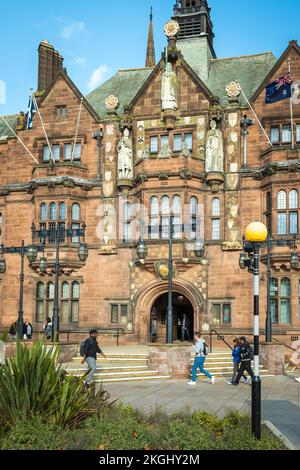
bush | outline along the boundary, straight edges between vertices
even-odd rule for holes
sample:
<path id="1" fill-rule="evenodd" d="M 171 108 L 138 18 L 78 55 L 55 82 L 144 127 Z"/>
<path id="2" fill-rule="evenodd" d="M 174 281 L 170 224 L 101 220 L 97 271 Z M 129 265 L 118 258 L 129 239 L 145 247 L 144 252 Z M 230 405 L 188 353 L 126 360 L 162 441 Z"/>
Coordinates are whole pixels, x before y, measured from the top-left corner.
<path id="1" fill-rule="evenodd" d="M 86 420 L 90 415 L 99 412 L 107 402 L 109 396 L 101 388 L 100 393 L 91 398 L 89 393 L 85 390 L 83 378 L 68 376 L 65 371 L 56 365 L 59 352 L 59 346 L 47 347 L 41 342 L 37 342 L 29 350 L 25 344 L 18 342 L 16 356 L 8 360 L 5 366 L 0 367 L 0 420 L 3 427 L 13 427 L 22 420 L 30 420 L 34 417 L 40 416 L 44 422 L 63 427 L 76 427 Z"/>
<path id="2" fill-rule="evenodd" d="M 62 449 L 67 441 L 67 431 L 62 430 L 61 428 L 55 425 L 45 424 L 39 416 L 37 418 L 29 420 L 25 419 L 19 420 L 15 423 L 11 431 L 7 435 L 2 442 L 1 450 L 55 450 Z"/>

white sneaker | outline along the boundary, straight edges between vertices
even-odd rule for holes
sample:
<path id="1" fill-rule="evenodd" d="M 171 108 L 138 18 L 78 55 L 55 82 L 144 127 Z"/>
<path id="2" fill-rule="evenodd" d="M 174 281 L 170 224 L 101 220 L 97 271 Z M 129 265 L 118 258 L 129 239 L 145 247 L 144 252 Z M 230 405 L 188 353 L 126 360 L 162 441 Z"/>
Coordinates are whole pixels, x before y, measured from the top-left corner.
<path id="1" fill-rule="evenodd" d="M 299 378 L 295 378 L 295 379 L 299 384 L 300 382 L 300 376 Z"/>
<path id="2" fill-rule="evenodd" d="M 249 382 L 249 378 L 247 377 L 248 378 L 243 378 L 245 384 L 248 384 Z"/>
<path id="3" fill-rule="evenodd" d="M 214 385 L 215 383 L 215 379 L 214 375 L 211 379 L 211 384 Z"/>
<path id="4" fill-rule="evenodd" d="M 192 386 L 196 386 L 196 382 L 192 381 L 191 381 L 187 383 L 187 385 Z"/>

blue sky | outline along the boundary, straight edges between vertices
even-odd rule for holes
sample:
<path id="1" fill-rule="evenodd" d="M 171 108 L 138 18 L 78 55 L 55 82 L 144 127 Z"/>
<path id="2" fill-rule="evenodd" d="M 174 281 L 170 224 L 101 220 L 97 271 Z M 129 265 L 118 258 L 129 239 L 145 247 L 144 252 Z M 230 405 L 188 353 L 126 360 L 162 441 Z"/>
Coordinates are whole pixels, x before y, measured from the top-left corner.
<path id="1" fill-rule="evenodd" d="M 30 87 L 35 88 L 37 83 L 37 49 L 40 41 L 46 39 L 63 55 L 69 75 L 84 94 L 112 75 L 118 69 L 144 66 L 150 6 L 153 5 L 156 51 L 157 59 L 166 44 L 162 25 L 171 17 L 174 0 L 85 0 L 56 0 L 39 2 L 35 0 L 19 1 L 1 3 L 0 14 L 0 42 L 1 46 L 0 81 L 4 81 L 6 86 L 6 105 L 0 103 L 0 114 L 7 114 L 26 110 Z M 249 3 L 238 0 L 210 0 L 216 37 L 215 46 L 218 57 L 228 57 L 247 54 L 253 54 L 271 50 L 279 57 L 291 39 L 300 39 L 299 27 L 300 9 L 300 0 L 285 0 L 284 6 L 277 0 L 253 0 Z"/>

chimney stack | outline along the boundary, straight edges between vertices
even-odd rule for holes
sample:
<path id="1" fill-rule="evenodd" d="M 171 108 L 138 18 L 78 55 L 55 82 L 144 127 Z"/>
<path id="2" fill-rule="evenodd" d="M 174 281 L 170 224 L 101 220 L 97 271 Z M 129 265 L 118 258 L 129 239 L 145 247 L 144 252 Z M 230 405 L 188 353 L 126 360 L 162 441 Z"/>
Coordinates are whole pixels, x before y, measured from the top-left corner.
<path id="1" fill-rule="evenodd" d="M 63 69 L 63 58 L 46 39 L 40 43 L 38 51 L 39 60 L 38 69 L 38 91 L 41 92 L 46 91 L 52 83 L 59 71 Z"/>

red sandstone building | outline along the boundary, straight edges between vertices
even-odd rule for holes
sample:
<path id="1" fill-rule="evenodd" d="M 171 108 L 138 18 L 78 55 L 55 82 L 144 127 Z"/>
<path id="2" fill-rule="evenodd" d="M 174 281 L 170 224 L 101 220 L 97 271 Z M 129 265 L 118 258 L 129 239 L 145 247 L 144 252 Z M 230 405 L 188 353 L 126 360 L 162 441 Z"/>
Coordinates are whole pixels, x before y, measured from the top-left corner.
<path id="1" fill-rule="evenodd" d="M 191 333 L 206 323 L 223 334 L 251 333 L 252 327 L 252 276 L 239 268 L 242 235 L 250 221 L 259 220 L 269 225 L 273 238 L 299 236 L 300 104 L 294 103 L 294 123 L 291 129 L 289 99 L 270 105 L 265 105 L 265 86 L 285 74 L 290 59 L 293 79 L 300 79 L 300 49 L 296 41 L 291 41 L 279 60 L 270 52 L 257 55 L 220 59 L 216 57 L 213 44 L 214 34 L 208 4 L 203 0 L 176 2 L 173 21 L 165 27 L 168 46 L 157 63 L 155 59 L 152 21 L 151 17 L 146 64 L 145 68 L 122 70 L 84 99 L 64 69 L 62 58 L 47 41 L 40 43 L 37 99 L 54 157 L 53 163 L 38 114 L 34 116 L 32 129 L 26 131 L 26 116 L 18 115 L 5 117 L 39 163 L 35 163 L 5 125 L 0 120 L 0 240 L 7 246 L 31 243 L 31 224 L 51 230 L 58 225 L 76 228 L 86 223 L 86 241 L 89 246 L 89 258 L 85 264 L 77 260 L 77 239 L 62 244 L 60 283 L 60 328 L 65 331 L 79 332 L 95 326 L 102 330 L 122 329 L 124 342 L 148 342 L 155 331 L 157 340 L 165 341 L 166 331 L 168 238 L 170 213 L 174 214 L 174 337 L 179 337 L 178 324 L 184 313 L 188 315 Z M 287 340 L 300 333 L 300 275 L 290 266 L 290 249 L 282 247 L 272 250 L 272 314 L 275 334 L 287 334 Z M 24 293 L 24 317 L 32 320 L 35 330 L 42 329 L 45 318 L 53 314 L 55 248 L 50 241 L 45 252 L 48 262 L 47 273 L 40 273 L 39 262 L 26 266 Z M 0 326 L 3 330 L 17 318 L 20 262 L 19 255 L 6 255 L 7 272 L 0 276 Z M 253 120 L 243 92 L 254 108 L 272 144 L 268 142 L 257 121 L 248 130 L 247 153 L 241 123 L 245 114 Z M 266 299 L 266 257 L 263 249 L 261 272 L 261 328 L 265 325 Z M 136 246 L 142 226 L 149 253 L 144 263 L 137 262 Z M 199 238 L 205 241 L 205 251 L 202 257 L 196 257 L 193 242 Z M 82 106 L 75 148 L 74 141 L 81 100 Z"/>

